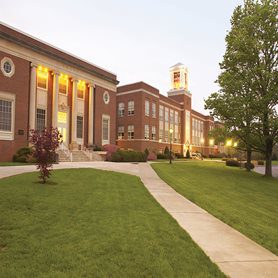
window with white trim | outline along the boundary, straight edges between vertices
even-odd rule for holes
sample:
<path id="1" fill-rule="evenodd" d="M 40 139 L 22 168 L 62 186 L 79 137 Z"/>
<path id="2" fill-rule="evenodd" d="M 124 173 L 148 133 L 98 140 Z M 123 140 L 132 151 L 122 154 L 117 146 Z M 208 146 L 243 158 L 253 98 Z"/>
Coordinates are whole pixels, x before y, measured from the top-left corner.
<path id="1" fill-rule="evenodd" d="M 11 132 L 12 130 L 12 101 L 0 99 L 0 131 L 7 131 Z"/>
<path id="2" fill-rule="evenodd" d="M 149 125 L 145 125 L 144 134 L 145 134 L 144 138 L 148 140 L 150 139 L 149 134 Z"/>
<path id="3" fill-rule="evenodd" d="M 122 102 L 118 104 L 118 115 L 119 117 L 123 117 L 125 113 L 125 106 L 123 102 Z"/>
<path id="4" fill-rule="evenodd" d="M 118 126 L 118 138 L 119 140 L 124 139 L 124 126 Z"/>
<path id="5" fill-rule="evenodd" d="M 145 100 L 145 115 L 148 116 L 149 116 L 150 112 L 150 102 L 147 100 Z"/>
<path id="6" fill-rule="evenodd" d="M 159 140 L 163 141 L 164 129 L 164 122 L 163 121 L 159 121 Z"/>
<path id="7" fill-rule="evenodd" d="M 82 139 L 83 137 L 83 116 L 77 116 L 77 138 Z"/>
<path id="8" fill-rule="evenodd" d="M 165 122 L 167 122 L 168 124 L 169 120 L 169 108 L 166 108 L 165 106 L 165 113 L 164 111 L 165 115 Z"/>
<path id="9" fill-rule="evenodd" d="M 159 106 L 159 119 L 160 121 L 164 121 L 164 107 L 160 105 Z"/>
<path id="10" fill-rule="evenodd" d="M 152 133 L 151 138 L 152 140 L 156 140 L 156 126 L 152 126 Z"/>
<path id="11" fill-rule="evenodd" d="M 152 118 L 156 118 L 156 103 L 152 103 Z"/>
<path id="12" fill-rule="evenodd" d="M 128 101 L 128 115 L 134 115 L 134 101 Z"/>
<path id="13" fill-rule="evenodd" d="M 36 129 L 40 131 L 43 131 L 44 130 L 46 125 L 45 126 L 46 118 L 46 111 L 47 110 L 38 108 L 36 111 Z"/>
<path id="14" fill-rule="evenodd" d="M 128 137 L 129 141 L 130 139 L 134 139 L 134 125 L 128 125 Z"/>

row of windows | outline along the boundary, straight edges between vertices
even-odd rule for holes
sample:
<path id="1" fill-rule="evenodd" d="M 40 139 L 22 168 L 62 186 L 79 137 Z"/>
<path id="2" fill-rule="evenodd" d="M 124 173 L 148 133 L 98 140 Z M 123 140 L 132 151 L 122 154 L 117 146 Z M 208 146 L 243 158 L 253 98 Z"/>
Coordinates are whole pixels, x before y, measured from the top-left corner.
<path id="1" fill-rule="evenodd" d="M 128 134 L 128 139 L 134 139 L 134 125 L 128 125 L 127 136 Z M 125 130 L 124 126 L 118 126 L 118 138 L 119 140 L 123 139 L 125 134 Z M 149 125 L 145 125 L 144 134 L 144 138 L 148 140 L 150 139 L 150 132 Z M 151 131 L 151 140 L 156 140 L 156 127 L 154 126 L 152 126 Z"/>
<path id="2" fill-rule="evenodd" d="M 204 125 L 203 121 L 193 118 L 192 119 L 192 143 L 195 145 L 201 145 L 203 143 L 202 140 L 204 133 Z"/>
<path id="3" fill-rule="evenodd" d="M 129 115 L 134 115 L 135 113 L 135 108 L 134 101 L 128 101 L 128 115 L 131 116 Z M 125 104 L 122 102 L 118 104 L 118 115 L 119 117 L 123 117 L 125 114 Z"/>
<path id="4" fill-rule="evenodd" d="M 150 116 L 150 102 L 149 100 L 145 100 L 145 116 Z M 156 118 L 156 103 L 153 102 L 151 106 L 151 114 L 152 118 Z"/>
<path id="5" fill-rule="evenodd" d="M 168 123 L 170 119 L 170 124 L 174 124 L 177 125 L 181 123 L 181 119 L 178 113 L 178 112 L 168 108 L 161 105 L 159 105 L 159 119 L 160 121 L 164 121 Z M 170 115 L 170 118 L 169 117 Z"/>
<path id="6" fill-rule="evenodd" d="M 46 90 L 48 89 L 48 82 L 49 72 L 45 69 L 38 69 L 37 74 L 37 87 L 41 89 Z M 67 75 L 65 75 L 61 74 L 59 77 L 59 93 L 62 94 L 67 95 L 68 93 L 68 89 L 69 79 Z M 77 97 L 81 99 L 84 99 L 85 89 L 86 86 L 84 81 L 79 81 L 77 84 Z"/>

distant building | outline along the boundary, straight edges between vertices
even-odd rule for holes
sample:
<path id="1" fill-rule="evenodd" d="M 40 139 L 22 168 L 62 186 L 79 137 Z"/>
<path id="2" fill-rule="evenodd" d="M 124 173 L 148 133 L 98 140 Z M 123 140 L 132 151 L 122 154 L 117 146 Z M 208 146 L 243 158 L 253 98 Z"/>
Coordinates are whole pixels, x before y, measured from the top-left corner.
<path id="1" fill-rule="evenodd" d="M 171 140 L 174 152 L 185 154 L 188 148 L 192 152 L 200 152 L 208 155 L 215 152 L 217 147 L 212 140 L 209 140 L 208 133 L 214 126 L 214 122 L 212 117 L 204 115 L 192 109 L 191 104 L 192 95 L 188 89 L 188 70 L 183 64 L 179 63 L 170 68 L 171 88 L 168 92 L 168 97 L 159 93 L 159 90 L 143 82 L 140 82 L 117 87 L 117 132 L 118 134 L 117 143 L 121 148 L 128 149 L 134 149 L 144 151 L 147 147 L 150 151 L 163 152 L 165 148 Z"/>

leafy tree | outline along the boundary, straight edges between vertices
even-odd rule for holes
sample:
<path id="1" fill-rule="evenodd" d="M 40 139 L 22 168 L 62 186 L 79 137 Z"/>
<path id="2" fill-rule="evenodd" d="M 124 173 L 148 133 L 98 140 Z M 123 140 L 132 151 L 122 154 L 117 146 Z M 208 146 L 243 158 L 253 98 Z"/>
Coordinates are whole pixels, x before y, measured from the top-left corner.
<path id="1" fill-rule="evenodd" d="M 189 149 L 187 149 L 186 154 L 186 159 L 190 159 L 190 153 Z"/>
<path id="2" fill-rule="evenodd" d="M 34 156 L 37 160 L 36 165 L 40 172 L 39 178 L 41 179 L 43 183 L 46 183 L 46 179 L 50 177 L 52 165 L 55 160 L 56 152 L 55 152 L 58 147 L 62 137 L 57 128 L 52 128 L 48 129 L 44 129 L 43 131 L 35 130 L 30 130 L 30 137 L 29 142 L 33 145 L 34 151 Z"/>
<path id="3" fill-rule="evenodd" d="M 224 122 L 225 126 L 244 142 L 247 152 L 247 159 L 251 158 L 251 153 L 252 149 L 262 152 L 266 158 L 266 163 L 265 176 L 272 176 L 271 159 L 273 146 L 277 143 L 278 133 L 277 107 L 278 101 L 277 87 L 278 79 L 278 64 L 277 60 L 278 46 L 278 4 L 277 0 L 263 0 L 259 1 L 251 0 L 245 0 L 243 6 L 238 6 L 234 11 L 231 21 L 231 30 L 226 37 L 226 50 L 223 61 L 220 65 L 222 71 L 217 80 L 220 86 L 219 92 L 212 94 L 206 101 L 206 108 L 212 110 L 212 114 Z"/>

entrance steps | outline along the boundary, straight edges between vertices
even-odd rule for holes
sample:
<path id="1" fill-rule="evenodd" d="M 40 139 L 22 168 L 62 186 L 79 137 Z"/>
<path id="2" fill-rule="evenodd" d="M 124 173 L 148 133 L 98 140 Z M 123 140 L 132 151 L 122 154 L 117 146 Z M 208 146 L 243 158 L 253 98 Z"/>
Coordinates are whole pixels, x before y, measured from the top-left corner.
<path id="1" fill-rule="evenodd" d="M 89 161 L 90 161 L 90 158 L 81 150 L 78 150 L 70 152 L 72 153 L 72 161 L 74 162 Z"/>
<path id="2" fill-rule="evenodd" d="M 63 150 L 58 150 L 57 152 L 59 156 L 59 162 L 70 162 L 70 159 Z"/>

